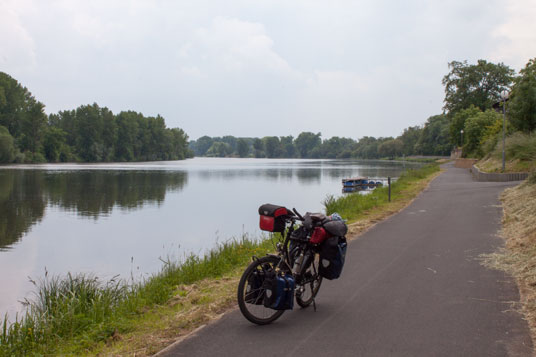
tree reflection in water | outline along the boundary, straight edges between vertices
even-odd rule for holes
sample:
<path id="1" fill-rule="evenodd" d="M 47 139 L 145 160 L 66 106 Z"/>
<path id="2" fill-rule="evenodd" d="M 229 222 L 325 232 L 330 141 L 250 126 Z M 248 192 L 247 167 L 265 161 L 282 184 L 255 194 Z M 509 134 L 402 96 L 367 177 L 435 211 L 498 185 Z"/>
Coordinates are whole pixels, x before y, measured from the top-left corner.
<path id="1" fill-rule="evenodd" d="M 87 217 L 97 218 L 109 214 L 115 207 L 124 210 L 134 210 L 142 208 L 146 204 L 159 205 L 163 202 L 167 191 L 180 191 L 187 183 L 188 175 L 187 171 L 160 171 L 156 170 L 146 171 L 91 170 L 73 171 L 13 170 L 0 170 L 0 251 L 8 249 L 22 238 L 32 227 L 44 217 L 46 207 L 53 206 Z"/>

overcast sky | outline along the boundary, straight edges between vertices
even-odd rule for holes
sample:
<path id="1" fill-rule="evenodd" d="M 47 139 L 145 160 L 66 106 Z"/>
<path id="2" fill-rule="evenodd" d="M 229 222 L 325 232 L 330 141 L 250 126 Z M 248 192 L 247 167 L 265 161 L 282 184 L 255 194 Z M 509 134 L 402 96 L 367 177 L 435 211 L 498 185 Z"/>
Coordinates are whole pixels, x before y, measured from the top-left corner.
<path id="1" fill-rule="evenodd" d="M 0 0 L 0 71 L 6 72 L 27 87 L 37 99 L 45 104 L 47 114 L 95 102 L 114 111 L 135 110 L 149 116 L 161 114 L 169 127 L 182 127 L 193 140 L 203 136 L 239 136 L 296 135 L 303 131 L 321 132 L 323 137 L 398 136 L 407 126 L 422 125 L 428 117 L 442 112 L 444 94 L 441 82 L 451 60 L 475 62 L 479 59 L 505 63 L 517 71 L 536 55 L 536 0 L 393 1 L 236 0 L 148 1 Z"/>

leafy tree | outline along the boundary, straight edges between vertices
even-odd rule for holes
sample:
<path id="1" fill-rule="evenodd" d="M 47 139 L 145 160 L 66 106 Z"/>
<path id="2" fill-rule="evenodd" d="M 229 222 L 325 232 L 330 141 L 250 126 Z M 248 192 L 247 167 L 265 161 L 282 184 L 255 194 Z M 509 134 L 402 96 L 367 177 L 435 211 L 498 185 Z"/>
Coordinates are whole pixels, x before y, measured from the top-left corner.
<path id="1" fill-rule="evenodd" d="M 365 136 L 359 140 L 352 154 L 353 157 L 364 159 L 376 159 L 379 157 L 378 150 L 378 146 L 382 143 L 379 139 L 372 137 Z"/>
<path id="2" fill-rule="evenodd" d="M 6 127 L 12 137 L 17 138 L 20 136 L 20 128 L 23 116 L 25 115 L 28 105 L 34 102 L 33 98 L 26 88 L 25 88 L 9 75 L 3 72 L 0 72 L 0 125 Z"/>
<path id="3" fill-rule="evenodd" d="M 15 159 L 16 151 L 17 151 L 15 146 L 13 137 L 10 135 L 8 130 L 4 126 L 0 126 L 0 163 L 11 163 Z"/>
<path id="4" fill-rule="evenodd" d="M 502 118 L 500 114 L 491 109 L 484 112 L 480 112 L 466 120 L 464 130 L 465 144 L 463 148 L 464 155 L 482 157 L 484 153 L 481 147 L 481 144 L 488 128 L 495 126 Z"/>
<path id="5" fill-rule="evenodd" d="M 323 141 L 320 151 L 320 156 L 323 158 L 330 158 L 332 159 L 340 157 L 343 152 L 347 151 L 349 156 L 356 143 L 353 139 L 345 138 L 333 137 Z"/>
<path id="6" fill-rule="evenodd" d="M 393 159 L 396 157 L 401 155 L 404 147 L 403 142 L 399 139 L 392 139 L 386 141 L 379 145 L 378 150 L 379 155 L 382 157 L 387 157 L 391 159 Z"/>
<path id="7" fill-rule="evenodd" d="M 265 157 L 264 148 L 264 144 L 262 140 L 258 138 L 255 138 L 253 142 L 254 155 L 256 158 L 260 158 Z"/>
<path id="8" fill-rule="evenodd" d="M 203 136 L 198 139 L 198 140 L 194 142 L 195 144 L 193 148 L 195 155 L 200 156 L 204 156 L 208 150 L 212 145 L 215 141 L 213 139 L 207 136 Z"/>
<path id="9" fill-rule="evenodd" d="M 244 139 L 243 138 L 239 138 L 237 141 L 237 150 L 239 157 L 246 157 L 249 155 L 250 149 L 248 142 Z"/>
<path id="10" fill-rule="evenodd" d="M 270 136 L 268 137 L 264 137 L 262 140 L 264 145 L 266 156 L 266 157 L 270 158 L 274 158 L 281 157 L 282 153 L 283 152 L 281 147 L 279 138 L 274 136 Z"/>
<path id="11" fill-rule="evenodd" d="M 479 59 L 476 65 L 470 65 L 465 61 L 461 62 L 457 61 L 453 61 L 448 64 L 450 71 L 443 79 L 442 82 L 445 87 L 444 108 L 451 117 L 456 113 L 473 105 L 483 110 L 491 108 L 492 104 L 499 101 L 501 91 L 508 89 L 513 79 L 514 71 L 502 63 L 496 64 Z"/>
<path id="12" fill-rule="evenodd" d="M 130 161 L 134 160 L 135 156 L 134 152 L 138 130 L 138 118 L 140 114 L 132 111 L 118 113 L 116 118 L 117 126 L 117 141 L 115 147 L 115 160 L 120 161 Z"/>
<path id="13" fill-rule="evenodd" d="M 462 140 L 467 138 L 466 136 L 462 139 L 461 130 L 463 130 L 465 126 L 465 123 L 468 118 L 476 116 L 479 113 L 483 111 L 471 104 L 468 108 L 458 111 L 451 119 L 449 127 L 449 131 L 450 143 L 455 146 L 463 146 Z"/>
<path id="14" fill-rule="evenodd" d="M 281 148 L 283 153 L 282 152 L 283 157 L 287 158 L 291 158 L 295 157 L 296 151 L 296 149 L 293 141 L 294 141 L 292 136 L 284 136 L 280 137 Z"/>
<path id="15" fill-rule="evenodd" d="M 232 153 L 232 149 L 230 145 L 226 143 L 222 142 L 214 142 L 207 152 L 207 156 L 218 157 L 225 157 L 231 154 Z"/>
<path id="16" fill-rule="evenodd" d="M 449 141 L 449 121 L 445 115 L 442 114 L 429 117 L 425 124 L 421 135 L 415 147 L 416 149 L 416 153 L 422 155 L 449 155 L 451 150 L 451 145 Z"/>
<path id="17" fill-rule="evenodd" d="M 508 117 L 515 129 L 526 132 L 533 132 L 536 128 L 536 58 L 532 58 L 526 65 L 525 68 L 520 71 L 520 76 L 516 80 L 511 95 L 511 99 L 507 102 Z"/>
<path id="18" fill-rule="evenodd" d="M 62 153 L 62 148 L 65 153 L 65 141 L 66 133 L 62 129 L 54 127 L 48 127 L 44 135 L 43 150 L 44 150 L 45 158 L 50 162 L 58 162 Z"/>
<path id="19" fill-rule="evenodd" d="M 320 132 L 316 134 L 309 132 L 303 132 L 298 135 L 295 141 L 295 145 L 300 157 L 305 158 L 309 158 L 313 156 L 313 150 L 320 147 L 321 143 L 321 134 Z"/>
<path id="20" fill-rule="evenodd" d="M 418 126 L 412 126 L 414 127 L 409 127 L 404 130 L 403 134 L 396 138 L 402 142 L 402 149 L 401 153 L 407 156 L 415 154 L 415 147 L 422 133 L 422 129 Z"/>

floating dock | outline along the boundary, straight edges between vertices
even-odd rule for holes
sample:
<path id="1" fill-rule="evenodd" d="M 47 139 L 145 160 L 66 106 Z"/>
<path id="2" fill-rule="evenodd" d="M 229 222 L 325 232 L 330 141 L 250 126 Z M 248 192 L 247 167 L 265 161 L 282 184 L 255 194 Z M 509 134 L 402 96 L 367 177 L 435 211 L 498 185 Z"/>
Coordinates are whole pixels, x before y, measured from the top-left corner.
<path id="1" fill-rule="evenodd" d="M 343 193 L 348 192 L 362 191 L 364 190 L 371 189 L 375 188 L 379 186 L 383 186 L 383 182 L 379 180 L 371 179 L 367 177 L 356 177 L 352 178 L 342 179 L 343 190 L 342 188 Z"/>

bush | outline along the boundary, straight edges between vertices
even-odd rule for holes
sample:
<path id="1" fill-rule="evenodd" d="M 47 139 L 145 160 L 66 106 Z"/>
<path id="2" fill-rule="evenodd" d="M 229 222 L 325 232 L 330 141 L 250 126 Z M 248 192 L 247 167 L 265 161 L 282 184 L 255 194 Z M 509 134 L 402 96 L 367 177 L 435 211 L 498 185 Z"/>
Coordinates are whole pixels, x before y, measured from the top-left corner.
<path id="1" fill-rule="evenodd" d="M 505 147 L 505 151 L 507 160 L 534 161 L 536 160 L 536 135 L 532 134 L 526 134 L 521 132 L 517 132 L 506 138 Z M 498 158 L 502 157 L 502 142 L 498 141 L 494 152 L 494 156 Z"/>

